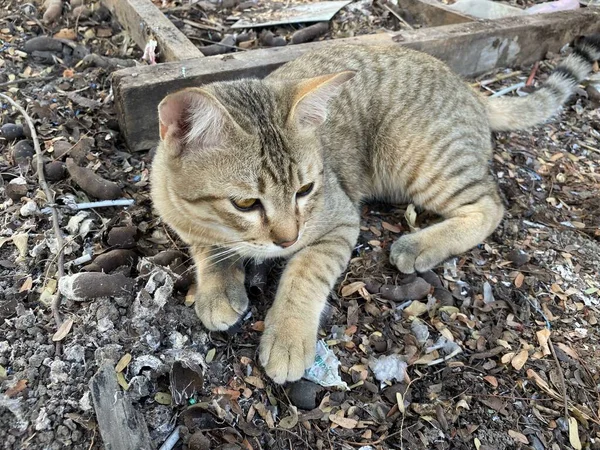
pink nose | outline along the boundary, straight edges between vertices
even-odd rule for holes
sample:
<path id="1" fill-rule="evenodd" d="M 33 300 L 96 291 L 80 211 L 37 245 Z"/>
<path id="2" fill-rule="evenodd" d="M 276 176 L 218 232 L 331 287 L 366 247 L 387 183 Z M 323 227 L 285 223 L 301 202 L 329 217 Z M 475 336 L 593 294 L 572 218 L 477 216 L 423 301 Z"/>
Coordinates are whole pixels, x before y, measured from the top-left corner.
<path id="1" fill-rule="evenodd" d="M 273 242 L 277 245 L 283 248 L 287 248 L 291 246 L 297 242 L 298 238 L 298 236 L 293 240 L 289 241 Z"/>

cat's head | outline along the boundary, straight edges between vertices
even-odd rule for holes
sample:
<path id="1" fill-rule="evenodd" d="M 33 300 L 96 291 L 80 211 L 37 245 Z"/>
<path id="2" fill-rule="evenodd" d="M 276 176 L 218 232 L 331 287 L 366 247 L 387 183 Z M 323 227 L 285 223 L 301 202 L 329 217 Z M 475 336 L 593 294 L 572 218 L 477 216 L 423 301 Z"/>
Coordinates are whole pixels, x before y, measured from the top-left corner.
<path id="1" fill-rule="evenodd" d="M 323 151 L 317 130 L 326 121 L 329 101 L 339 93 L 341 85 L 353 77 L 353 72 L 342 73 L 295 81 L 269 80 L 245 80 L 209 84 L 202 88 L 190 88 L 167 96 L 159 105 L 160 133 L 161 140 L 152 168 L 152 195 L 154 203 L 162 218 L 190 244 L 213 244 L 237 249 L 241 255 L 261 257 L 281 256 L 297 248 L 305 232 L 318 222 L 316 214 L 323 205 Z"/>

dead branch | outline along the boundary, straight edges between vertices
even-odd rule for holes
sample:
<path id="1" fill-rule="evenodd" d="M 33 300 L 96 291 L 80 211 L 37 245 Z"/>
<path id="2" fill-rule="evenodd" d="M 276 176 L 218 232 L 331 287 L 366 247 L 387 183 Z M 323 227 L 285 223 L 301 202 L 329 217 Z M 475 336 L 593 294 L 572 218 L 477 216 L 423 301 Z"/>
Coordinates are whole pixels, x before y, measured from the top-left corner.
<path id="1" fill-rule="evenodd" d="M 57 282 L 64 274 L 64 253 L 63 255 L 64 241 L 60 227 L 58 211 L 54 202 L 54 194 L 49 187 L 46 181 L 44 173 L 44 163 L 43 156 L 38 138 L 33 121 L 25 109 L 20 106 L 15 100 L 4 94 L 0 93 L 0 98 L 4 99 L 12 105 L 25 119 L 31 133 L 31 137 L 33 141 L 37 159 L 37 169 L 38 181 L 47 199 L 47 205 L 51 208 L 54 233 L 57 241 Z M 60 316 L 59 308 L 61 296 L 58 292 L 52 303 L 51 308 L 57 327 L 62 324 L 62 320 Z"/>

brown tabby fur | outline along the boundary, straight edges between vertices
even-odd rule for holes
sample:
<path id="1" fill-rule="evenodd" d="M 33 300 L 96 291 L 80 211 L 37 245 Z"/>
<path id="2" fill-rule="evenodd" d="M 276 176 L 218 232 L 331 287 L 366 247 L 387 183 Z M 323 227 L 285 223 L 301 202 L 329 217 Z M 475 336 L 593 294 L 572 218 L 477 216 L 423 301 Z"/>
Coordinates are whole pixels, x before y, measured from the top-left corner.
<path id="1" fill-rule="evenodd" d="M 431 269 L 452 255 L 460 254 L 483 241 L 499 225 L 504 209 L 487 164 L 492 155 L 490 130 L 519 129 L 541 123 L 554 113 L 591 69 L 592 61 L 600 56 L 600 38 L 584 38 L 573 54 L 566 58 L 540 90 L 526 98 L 483 99 L 439 61 L 428 55 L 398 47 L 336 46 L 304 55 L 261 80 L 253 79 L 216 83 L 171 94 L 160 104 L 161 142 L 152 167 L 152 197 L 159 214 L 188 243 L 197 268 L 196 312 L 207 328 L 223 331 L 237 322 L 248 306 L 244 284 L 243 258 L 289 257 L 273 306 L 268 313 L 258 356 L 268 375 L 279 383 L 299 379 L 314 359 L 319 319 L 330 291 L 347 264 L 359 232 L 359 204 L 369 197 L 397 202 L 410 201 L 443 217 L 444 221 L 399 238 L 391 247 L 390 260 L 404 274 Z M 247 212 L 237 210 L 230 200 L 259 199 L 262 205 Z M 295 196 L 299 188 L 313 182 L 314 190 L 305 196 Z"/>

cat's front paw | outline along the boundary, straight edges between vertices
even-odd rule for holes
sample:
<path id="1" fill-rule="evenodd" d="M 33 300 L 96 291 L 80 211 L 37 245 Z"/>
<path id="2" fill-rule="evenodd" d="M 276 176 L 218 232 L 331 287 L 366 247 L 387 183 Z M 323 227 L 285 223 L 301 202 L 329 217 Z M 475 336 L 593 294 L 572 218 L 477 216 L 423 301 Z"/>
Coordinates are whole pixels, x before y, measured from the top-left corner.
<path id="1" fill-rule="evenodd" d="M 260 361 L 269 377 L 276 383 L 281 384 L 298 380 L 303 376 L 305 369 L 311 366 L 315 357 L 317 329 L 297 319 L 285 319 L 270 321 L 267 318 L 265 330 L 260 343 L 259 355 Z"/>
<path id="2" fill-rule="evenodd" d="M 415 272 L 424 272 L 431 269 L 439 264 L 449 256 L 441 246 L 431 245 L 424 241 L 423 235 L 417 232 L 400 237 L 397 241 L 392 244 L 390 251 L 390 262 L 397 267 L 400 272 L 407 274 Z"/>
<path id="3" fill-rule="evenodd" d="M 196 313 L 206 328 L 213 331 L 223 331 L 228 329 L 237 323 L 248 308 L 248 298 L 243 285 L 239 286 L 234 285 L 220 290 L 215 290 L 197 291 L 195 299 L 195 307 Z"/>

